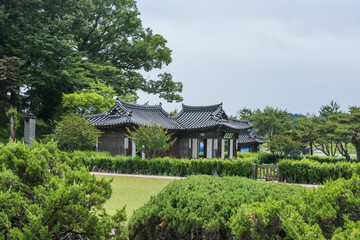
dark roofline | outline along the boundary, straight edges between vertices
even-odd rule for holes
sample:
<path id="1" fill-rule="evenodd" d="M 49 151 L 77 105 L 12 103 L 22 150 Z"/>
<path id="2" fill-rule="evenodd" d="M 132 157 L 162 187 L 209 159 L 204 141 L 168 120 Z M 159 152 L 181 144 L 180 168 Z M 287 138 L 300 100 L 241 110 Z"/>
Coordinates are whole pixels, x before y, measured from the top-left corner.
<path id="1" fill-rule="evenodd" d="M 220 104 L 209 105 L 203 106 L 205 105 L 195 106 L 182 104 L 182 108 L 184 109 L 191 110 L 208 109 L 216 109 L 220 107 L 221 105 L 221 108 L 223 103 L 218 103 Z"/>
<path id="2" fill-rule="evenodd" d="M 159 110 L 163 113 L 168 116 L 170 116 L 170 114 L 163 109 L 161 103 L 157 105 L 142 105 L 130 103 L 119 100 L 117 100 L 116 103 L 119 103 L 121 107 L 127 108 L 127 106 L 133 108 L 141 110 Z M 128 110 L 130 109 L 125 109 Z"/>
<path id="3" fill-rule="evenodd" d="M 224 103 L 220 102 L 222 103 L 212 105 L 202 106 L 194 106 L 182 104 L 182 108 L 180 112 L 175 116 L 171 117 L 174 119 L 175 119 L 179 118 L 184 111 L 191 111 L 208 110 L 216 110 L 220 108 L 222 109 L 222 104 Z"/>
<path id="4" fill-rule="evenodd" d="M 233 121 L 239 122 L 242 123 L 246 123 L 250 125 L 249 129 L 250 128 L 254 127 L 253 126 L 250 122 L 249 120 L 241 120 L 237 119 L 229 118 L 230 119 Z"/>
<path id="5" fill-rule="evenodd" d="M 88 118 L 93 117 L 103 116 L 106 115 L 107 110 L 106 112 L 97 114 L 87 115 L 83 115 L 84 118 Z"/>

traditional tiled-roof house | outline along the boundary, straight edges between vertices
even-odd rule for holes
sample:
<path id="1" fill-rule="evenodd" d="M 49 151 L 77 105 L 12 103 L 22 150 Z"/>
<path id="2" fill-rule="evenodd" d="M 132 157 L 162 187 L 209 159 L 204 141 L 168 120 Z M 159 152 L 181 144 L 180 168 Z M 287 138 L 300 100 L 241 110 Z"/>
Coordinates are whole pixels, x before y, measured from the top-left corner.
<path id="1" fill-rule="evenodd" d="M 163 109 L 161 105 L 142 105 L 132 104 L 121 101 L 117 101 L 115 106 L 107 112 L 101 114 L 84 116 L 85 118 L 91 120 L 94 125 L 103 132 L 98 141 L 97 151 L 107 151 L 114 155 L 136 155 L 136 146 L 131 140 L 126 137 L 127 127 L 135 127 L 139 125 L 149 125 L 156 124 L 163 127 L 173 134 L 177 139 L 175 143 L 164 155 L 176 157 L 184 157 L 195 158 L 199 157 L 200 149 L 200 145 L 204 146 L 202 155 L 207 158 L 224 157 L 227 151 L 229 159 L 236 155 L 237 147 L 237 141 L 239 134 L 248 134 L 252 126 L 248 121 L 236 120 L 229 118 L 223 109 L 221 104 L 206 106 L 193 106 L 183 105 L 181 110 L 177 116 L 172 117 Z"/>
<path id="2" fill-rule="evenodd" d="M 237 146 L 240 151 L 251 152 L 257 152 L 258 150 L 259 145 L 260 145 L 266 142 L 264 138 L 260 137 L 258 137 L 251 131 L 252 132 L 244 133 L 240 133 L 238 138 L 237 141 Z"/>

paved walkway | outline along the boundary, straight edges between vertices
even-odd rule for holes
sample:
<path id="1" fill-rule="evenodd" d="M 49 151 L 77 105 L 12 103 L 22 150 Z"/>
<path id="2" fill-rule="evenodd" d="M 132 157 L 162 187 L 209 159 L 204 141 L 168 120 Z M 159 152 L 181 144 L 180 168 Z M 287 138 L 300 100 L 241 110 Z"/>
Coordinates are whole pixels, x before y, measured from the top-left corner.
<path id="1" fill-rule="evenodd" d="M 173 179 L 185 179 L 185 177 L 180 177 L 166 176 L 148 175 L 130 174 L 123 174 L 113 173 L 95 172 L 90 172 L 90 174 L 98 175 L 115 176 L 119 176 L 134 177 L 153 178 Z M 297 185 L 308 188 L 314 188 L 323 187 L 323 185 L 318 185 L 304 184 L 300 184 L 286 183 L 284 184 L 293 185 Z M 274 181 L 272 182 L 281 183 L 285 183 L 283 182 Z M 272 181 L 267 181 L 270 182 Z"/>
<path id="2" fill-rule="evenodd" d="M 296 185 L 308 188 L 317 188 L 322 187 L 325 185 L 320 185 L 304 184 L 288 183 L 284 182 L 272 181 L 278 183 L 283 183 L 289 185 Z M 269 182 L 271 182 L 270 180 Z"/>

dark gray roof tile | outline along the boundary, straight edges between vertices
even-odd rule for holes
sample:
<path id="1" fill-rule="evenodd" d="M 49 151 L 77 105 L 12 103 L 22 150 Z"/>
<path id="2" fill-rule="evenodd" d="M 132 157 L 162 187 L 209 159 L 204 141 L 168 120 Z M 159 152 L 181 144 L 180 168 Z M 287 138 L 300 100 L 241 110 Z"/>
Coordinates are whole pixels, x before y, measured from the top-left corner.
<path id="1" fill-rule="evenodd" d="M 266 142 L 264 138 L 256 136 L 254 133 L 255 132 L 246 132 L 242 133 L 239 133 L 239 136 L 237 140 L 237 143 L 257 143 L 262 144 Z"/>
<path id="2" fill-rule="evenodd" d="M 247 121 L 236 120 L 228 117 L 223 109 L 221 104 L 206 106 L 195 106 L 183 105 L 182 109 L 178 115 L 174 117 L 172 117 L 163 109 L 161 105 L 140 105 L 128 103 L 121 101 L 117 101 L 114 107 L 102 114 L 100 114 L 85 116 L 85 118 L 91 120 L 94 125 L 98 127 L 113 126 L 118 126 L 128 124 L 130 123 L 138 125 L 151 125 L 154 123 L 165 128 L 170 129 L 184 130 L 187 129 L 202 129 L 217 126 L 224 126 L 236 130 L 242 130 L 251 128 L 253 126 Z"/>

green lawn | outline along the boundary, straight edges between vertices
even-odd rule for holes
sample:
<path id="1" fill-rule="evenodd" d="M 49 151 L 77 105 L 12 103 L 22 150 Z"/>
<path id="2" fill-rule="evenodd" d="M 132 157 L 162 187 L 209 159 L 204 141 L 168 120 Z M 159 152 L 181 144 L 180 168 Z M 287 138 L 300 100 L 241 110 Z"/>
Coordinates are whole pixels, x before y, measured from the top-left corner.
<path id="1" fill-rule="evenodd" d="M 107 179 L 114 178 L 112 185 L 113 192 L 111 197 L 104 205 L 108 213 L 112 215 L 116 213 L 116 209 L 119 209 L 126 205 L 126 210 L 128 219 L 132 215 L 133 211 L 140 207 L 147 201 L 150 199 L 150 196 L 154 195 L 161 191 L 164 187 L 172 181 L 175 181 L 172 179 L 152 178 L 134 177 L 112 176 L 96 176 L 99 177 L 103 177 Z"/>

